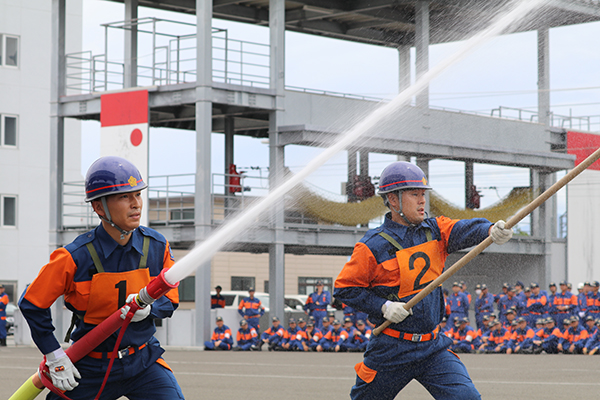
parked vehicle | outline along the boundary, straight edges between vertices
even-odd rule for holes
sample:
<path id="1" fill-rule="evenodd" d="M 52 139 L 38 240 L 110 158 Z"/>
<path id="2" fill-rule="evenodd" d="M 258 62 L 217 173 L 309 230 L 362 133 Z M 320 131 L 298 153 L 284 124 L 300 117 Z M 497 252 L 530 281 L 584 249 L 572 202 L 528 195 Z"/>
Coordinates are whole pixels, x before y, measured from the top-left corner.
<path id="1" fill-rule="evenodd" d="M 225 308 L 233 308 L 237 309 L 242 299 L 248 296 L 248 291 L 221 291 L 221 295 L 225 298 L 226 306 Z M 284 311 L 288 312 L 295 311 L 302 311 L 307 297 L 306 295 L 285 295 L 285 300 L 284 298 L 285 306 Z M 267 313 L 269 311 L 270 303 L 270 298 L 269 293 L 259 292 L 255 292 L 254 296 L 260 300 Z M 215 291 L 211 291 L 211 295 L 217 294 Z"/>

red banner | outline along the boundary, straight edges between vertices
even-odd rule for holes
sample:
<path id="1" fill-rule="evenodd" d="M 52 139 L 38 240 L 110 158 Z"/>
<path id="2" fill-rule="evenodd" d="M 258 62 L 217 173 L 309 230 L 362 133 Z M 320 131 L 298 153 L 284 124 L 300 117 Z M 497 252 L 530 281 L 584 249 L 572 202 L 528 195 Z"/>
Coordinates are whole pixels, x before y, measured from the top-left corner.
<path id="1" fill-rule="evenodd" d="M 567 151 L 568 153 L 576 156 L 575 166 L 579 164 L 596 150 L 600 147 L 600 135 L 571 131 L 567 131 Z M 587 169 L 596 170 L 600 170 L 600 160 L 598 160 Z"/>
<path id="2" fill-rule="evenodd" d="M 126 125 L 133 124 L 148 123 L 148 90 L 142 90 L 140 91 L 124 92 L 101 95 L 101 126 L 104 127 L 119 125 Z"/>

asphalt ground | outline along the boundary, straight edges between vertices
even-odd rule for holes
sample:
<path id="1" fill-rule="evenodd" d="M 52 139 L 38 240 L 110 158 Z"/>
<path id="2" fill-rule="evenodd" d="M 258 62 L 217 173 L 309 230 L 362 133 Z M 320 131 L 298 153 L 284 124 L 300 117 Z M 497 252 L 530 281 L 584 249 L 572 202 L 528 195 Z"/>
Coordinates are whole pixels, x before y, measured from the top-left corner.
<path id="1" fill-rule="evenodd" d="M 191 348 L 167 348 L 165 358 L 173 369 L 186 399 L 217 399 L 304 400 L 308 398 L 333 399 L 347 399 L 355 378 L 354 365 L 362 360 L 362 353 L 313 353 L 261 352 L 209 352 Z M 500 355 L 468 354 L 461 357 L 483 399 L 520 399 L 537 400 L 584 399 L 598 398 L 600 390 L 600 356 L 566 355 Z M 35 347 L 16 347 L 9 341 L 9 347 L 0 347 L 0 399 L 8 399 L 20 385 L 34 373 L 41 360 L 40 352 Z M 433 398 L 414 380 L 396 398 L 418 400 Z M 36 399 L 45 399 L 45 392 Z"/>

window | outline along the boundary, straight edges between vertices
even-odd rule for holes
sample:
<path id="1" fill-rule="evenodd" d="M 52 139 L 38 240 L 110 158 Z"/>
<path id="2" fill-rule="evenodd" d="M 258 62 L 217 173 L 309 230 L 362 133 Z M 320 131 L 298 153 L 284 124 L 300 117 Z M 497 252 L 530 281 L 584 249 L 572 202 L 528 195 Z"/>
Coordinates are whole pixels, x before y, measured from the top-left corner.
<path id="1" fill-rule="evenodd" d="M 0 34 L 0 66 L 11 67 L 18 67 L 19 45 L 19 38 L 16 36 L 4 35 Z"/>
<path id="2" fill-rule="evenodd" d="M 250 288 L 255 288 L 255 278 L 253 277 L 236 277 L 232 276 L 231 279 L 231 290 L 235 290 L 246 291 Z"/>
<path id="3" fill-rule="evenodd" d="M 1 226 L 6 227 L 16 227 L 16 216 L 17 200 L 16 196 L 0 195 L 1 202 L 0 203 L 1 221 Z"/>
<path id="4" fill-rule="evenodd" d="M 16 147 L 17 145 L 18 120 L 17 116 L 13 115 L 0 114 L 0 147 Z"/>
<path id="5" fill-rule="evenodd" d="M 333 285 L 333 279 L 330 277 L 298 277 L 298 294 L 302 294 L 307 295 L 311 294 L 316 291 L 316 284 L 319 280 L 323 281 L 324 286 L 323 290 L 331 292 Z"/>
<path id="6" fill-rule="evenodd" d="M 195 276 L 190 276 L 180 280 L 178 288 L 179 294 L 179 298 L 180 302 L 195 302 Z"/>

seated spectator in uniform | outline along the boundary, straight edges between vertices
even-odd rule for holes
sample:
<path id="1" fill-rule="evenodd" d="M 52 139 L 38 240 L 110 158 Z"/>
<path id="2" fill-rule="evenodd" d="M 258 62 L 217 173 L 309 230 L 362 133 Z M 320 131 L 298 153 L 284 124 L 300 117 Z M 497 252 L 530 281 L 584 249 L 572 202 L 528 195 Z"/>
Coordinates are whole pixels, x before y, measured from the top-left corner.
<path id="1" fill-rule="evenodd" d="M 225 298 L 220 294 L 222 287 L 219 285 L 215 287 L 216 294 L 215 295 L 211 295 L 211 309 L 221 308 L 225 308 L 226 304 Z"/>
<path id="2" fill-rule="evenodd" d="M 231 350 L 233 344 L 233 340 L 231 331 L 229 327 L 225 325 L 222 316 L 217 316 L 216 319 L 216 326 L 212 335 L 211 340 L 205 342 L 205 350 Z"/>
<path id="3" fill-rule="evenodd" d="M 507 345 L 507 354 L 533 354 L 533 341 L 535 334 L 533 330 L 527 324 L 527 320 L 523 317 L 519 317 L 517 320 L 517 327 L 512 333 L 511 338 Z"/>
<path id="4" fill-rule="evenodd" d="M 588 339 L 584 348 L 582 352 L 585 354 L 591 355 L 598 354 L 598 351 L 600 347 L 600 329 L 597 329 L 593 335 Z M 597 327 L 600 327 L 600 321 L 599 319 L 596 323 Z"/>
<path id="5" fill-rule="evenodd" d="M 323 317 L 322 321 L 322 325 L 320 329 L 321 333 L 323 336 L 332 330 L 333 330 L 332 321 L 330 322 L 329 318 L 327 317 Z"/>
<path id="6" fill-rule="evenodd" d="M 320 330 L 314 326 L 314 322 L 308 322 L 305 330 L 306 338 L 307 351 L 309 350 L 316 351 L 319 342 L 323 336 Z"/>
<path id="7" fill-rule="evenodd" d="M 462 317 L 464 318 L 460 318 L 458 330 L 453 334 L 453 345 L 450 346 L 450 350 L 456 353 L 471 353 L 475 348 L 474 343 L 475 345 L 476 334 L 474 329 L 469 325 L 469 321 L 467 317 Z"/>
<path id="8" fill-rule="evenodd" d="M 285 333 L 285 329 L 280 325 L 280 321 L 278 317 L 272 317 L 272 326 L 263 332 L 261 336 L 261 340 L 259 343 L 259 349 L 261 349 L 264 344 L 268 344 L 268 349 L 269 351 L 281 349 L 281 345 L 284 339 Z"/>
<path id="9" fill-rule="evenodd" d="M 548 354 L 559 354 L 558 346 L 563 334 L 557 326 L 556 328 L 555 320 L 551 317 L 546 317 L 545 322 L 543 334 L 538 335 L 543 339 L 542 346 L 542 350 Z"/>
<path id="10" fill-rule="evenodd" d="M 487 342 L 484 347 L 479 349 L 487 353 L 506 353 L 508 343 L 510 339 L 510 333 L 503 325 L 499 320 L 494 320 L 491 324 L 491 328 L 489 336 Z"/>
<path id="11" fill-rule="evenodd" d="M 370 328 L 368 328 L 363 320 L 358 320 L 356 323 L 356 327 L 349 333 L 350 337 L 346 341 L 346 347 L 349 352 L 364 352 L 366 349 L 370 339 L 372 331 Z"/>
<path id="12" fill-rule="evenodd" d="M 353 337 L 356 330 L 355 326 L 354 325 L 354 320 L 350 317 L 345 317 L 344 320 L 343 329 L 348 333 L 348 337 L 345 341 L 341 343 L 341 347 L 340 351 L 345 352 L 349 351 L 352 347 L 350 343 Z"/>
<path id="13" fill-rule="evenodd" d="M 247 351 L 258 350 L 257 346 L 259 341 L 258 335 L 256 331 L 253 327 L 249 326 L 246 320 L 242 319 L 240 322 L 240 327 L 237 333 L 236 342 L 237 340 L 237 346 L 234 347 L 233 350 L 238 351 Z"/>
<path id="14" fill-rule="evenodd" d="M 563 337 L 559 345 L 559 350 L 566 354 L 583 354 L 583 349 L 586 345 L 587 341 L 589 337 L 588 331 L 584 329 L 579 326 L 579 318 L 576 316 L 572 316 L 570 319 L 570 325 L 568 329 L 563 333 Z"/>
<path id="15" fill-rule="evenodd" d="M 479 342 L 478 346 L 480 347 L 486 344 L 487 341 L 490 333 L 490 320 L 489 315 L 486 315 L 482 317 L 481 322 L 481 328 L 476 331 L 476 334 Z"/>
<path id="16" fill-rule="evenodd" d="M 333 329 L 326 333 L 320 341 L 317 347 L 317 352 L 338 352 L 342 351 L 341 344 L 350 336 L 343 328 L 338 320 L 333 320 Z"/>
<path id="17" fill-rule="evenodd" d="M 304 351 L 303 340 L 303 336 L 304 332 L 298 327 L 294 318 L 289 318 L 288 323 L 288 329 L 285 331 L 283 341 L 282 339 L 281 346 L 282 350 L 289 351 Z"/>
<path id="18" fill-rule="evenodd" d="M 505 313 L 505 318 L 504 327 L 512 333 L 514 324 L 513 324 L 516 320 L 516 308 L 509 308 Z"/>
<path id="19" fill-rule="evenodd" d="M 585 319 L 584 325 L 583 328 L 588 331 L 588 334 L 590 338 L 593 334 L 595 334 L 598 329 L 597 325 L 596 327 L 596 322 L 593 317 L 588 315 Z"/>

